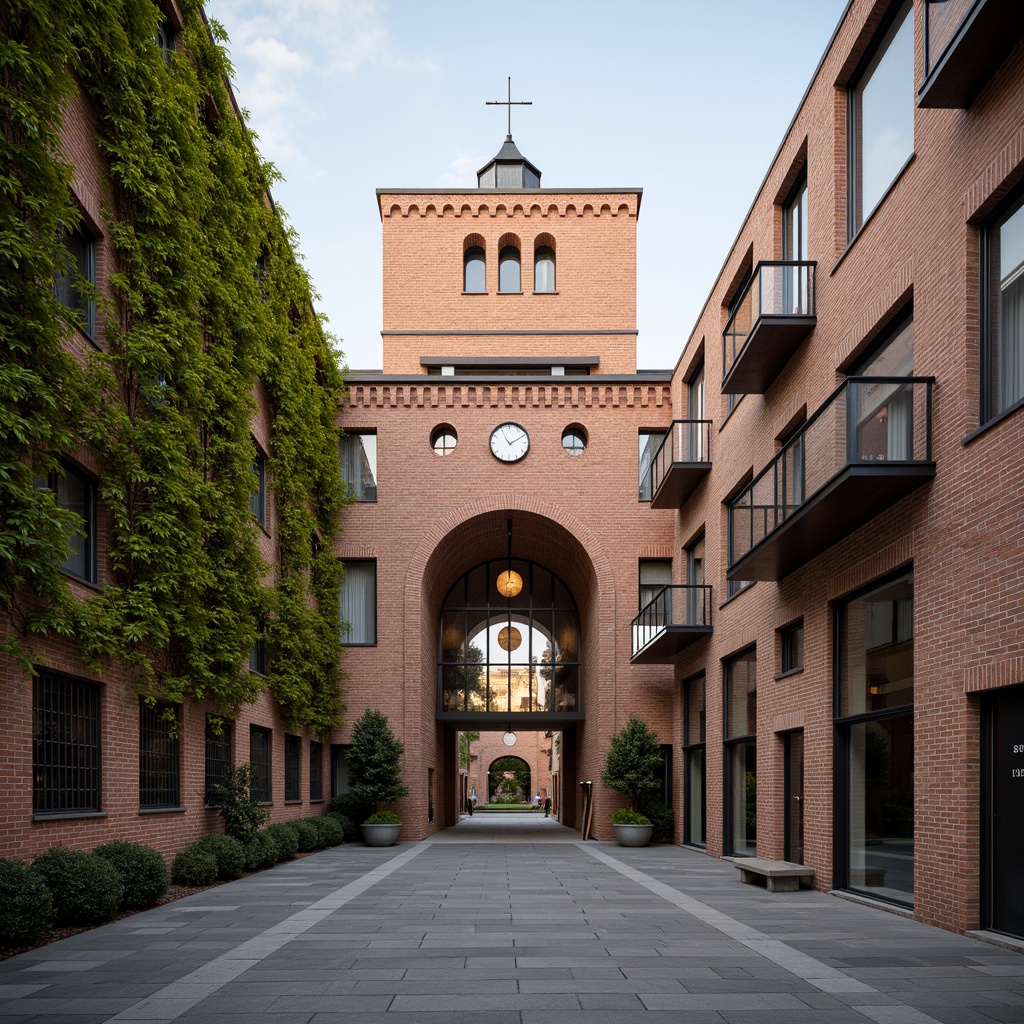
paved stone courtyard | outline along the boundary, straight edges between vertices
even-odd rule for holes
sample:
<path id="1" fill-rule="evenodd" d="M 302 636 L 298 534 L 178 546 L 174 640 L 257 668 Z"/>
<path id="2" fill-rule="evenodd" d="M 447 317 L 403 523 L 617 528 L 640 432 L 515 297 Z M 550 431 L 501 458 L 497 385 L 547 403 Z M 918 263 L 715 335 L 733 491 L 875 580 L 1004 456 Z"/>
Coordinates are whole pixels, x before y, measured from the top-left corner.
<path id="1" fill-rule="evenodd" d="M 818 1024 L 898 1024 L 1024 1022 L 1024 954 L 966 937 L 952 935 L 873 908 L 814 891 L 778 894 L 740 883 L 734 866 L 672 845 L 627 850 L 608 843 L 585 842 L 550 818 L 476 815 L 428 842 L 377 850 L 358 845 L 334 848 L 0 962 L 0 1024 L 84 1024 L 179 1021 L 183 1024 L 354 1024 L 385 1019 L 460 1024 L 669 1024 Z"/>

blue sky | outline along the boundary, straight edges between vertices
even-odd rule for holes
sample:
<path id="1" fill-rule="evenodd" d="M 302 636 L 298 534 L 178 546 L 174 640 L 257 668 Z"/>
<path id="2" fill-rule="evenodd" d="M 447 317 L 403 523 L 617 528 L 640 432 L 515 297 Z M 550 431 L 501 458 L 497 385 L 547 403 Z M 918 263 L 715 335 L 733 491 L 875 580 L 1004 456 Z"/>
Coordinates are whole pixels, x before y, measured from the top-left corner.
<path id="1" fill-rule="evenodd" d="M 381 367 L 381 228 L 374 190 L 379 187 L 476 187 L 475 171 L 498 151 L 506 133 L 506 108 L 484 105 L 506 96 L 506 78 L 512 76 L 513 99 L 532 100 L 532 106 L 512 108 L 512 133 L 519 148 L 543 173 L 544 187 L 641 187 L 644 191 L 638 228 L 638 365 L 642 368 L 672 368 L 844 8 L 847 0 L 632 0 L 561 0 L 519 5 L 442 0 L 208 0 L 206 12 L 229 33 L 238 102 L 247 110 L 262 153 L 283 175 L 273 194 L 290 219 L 331 329 L 353 370 Z"/>

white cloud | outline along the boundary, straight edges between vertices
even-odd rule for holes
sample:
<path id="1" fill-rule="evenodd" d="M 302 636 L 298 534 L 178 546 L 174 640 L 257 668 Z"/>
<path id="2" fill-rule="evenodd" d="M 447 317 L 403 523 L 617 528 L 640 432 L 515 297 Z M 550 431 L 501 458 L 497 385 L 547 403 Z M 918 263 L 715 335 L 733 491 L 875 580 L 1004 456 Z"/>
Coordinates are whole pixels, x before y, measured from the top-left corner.
<path id="1" fill-rule="evenodd" d="M 476 172 L 487 161 L 487 157 L 459 152 L 449 163 L 448 168 L 435 179 L 435 187 L 467 188 L 475 186 L 476 178 Z"/>

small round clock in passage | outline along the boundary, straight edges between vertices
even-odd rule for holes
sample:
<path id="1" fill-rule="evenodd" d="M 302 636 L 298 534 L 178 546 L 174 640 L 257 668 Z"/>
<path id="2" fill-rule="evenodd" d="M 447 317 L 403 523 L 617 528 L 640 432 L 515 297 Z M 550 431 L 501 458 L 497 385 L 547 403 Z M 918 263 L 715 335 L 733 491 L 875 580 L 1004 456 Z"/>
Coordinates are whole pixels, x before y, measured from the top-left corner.
<path id="1" fill-rule="evenodd" d="M 502 462 L 511 463 L 519 461 L 528 453 L 530 445 L 529 436 L 524 428 L 515 422 L 506 422 L 495 427 L 490 436 L 489 446 L 493 455 Z"/>

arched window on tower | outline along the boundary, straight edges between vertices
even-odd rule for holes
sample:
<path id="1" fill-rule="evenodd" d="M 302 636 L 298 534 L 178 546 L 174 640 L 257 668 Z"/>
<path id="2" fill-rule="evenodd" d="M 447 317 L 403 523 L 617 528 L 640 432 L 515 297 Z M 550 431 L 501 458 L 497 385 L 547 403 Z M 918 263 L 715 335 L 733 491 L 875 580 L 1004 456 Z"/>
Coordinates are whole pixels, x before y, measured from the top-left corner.
<path id="1" fill-rule="evenodd" d="M 519 247 L 512 245 L 505 245 L 499 251 L 499 293 L 521 293 L 520 251 Z"/>
<path id="2" fill-rule="evenodd" d="M 552 245 L 543 244 L 539 238 L 535 249 L 534 264 L 534 293 L 554 293 L 556 289 L 556 269 L 555 252 Z"/>
<path id="3" fill-rule="evenodd" d="M 463 291 L 467 293 L 486 293 L 486 271 L 485 252 L 482 246 L 472 245 L 464 251 L 464 284 Z"/>

